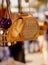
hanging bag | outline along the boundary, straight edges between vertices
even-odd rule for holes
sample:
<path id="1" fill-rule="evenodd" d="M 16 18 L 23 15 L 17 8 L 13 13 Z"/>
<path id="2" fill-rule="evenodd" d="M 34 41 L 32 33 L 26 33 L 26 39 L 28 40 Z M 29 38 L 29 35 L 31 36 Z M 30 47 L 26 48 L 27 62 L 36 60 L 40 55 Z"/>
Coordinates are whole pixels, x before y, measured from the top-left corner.
<path id="1" fill-rule="evenodd" d="M 7 7 L 5 11 L 5 12 L 4 11 L 3 5 L 4 1 L 5 0 L 2 0 L 2 13 L 3 11 L 4 13 L 5 14 L 1 17 L 3 18 L 0 18 L 0 44 L 3 45 L 7 43 L 6 37 L 8 29 L 11 25 L 12 23 L 12 21 L 10 17 L 9 10 L 9 5 L 8 7 L 9 3 L 7 3 Z M 7 2 L 8 0 L 5 1 Z"/>
<path id="2" fill-rule="evenodd" d="M 2 18 L 0 20 L 0 28 L 4 28 L 6 30 L 11 26 L 12 22 L 10 18 L 10 14 L 9 7 L 9 3 L 7 3 L 7 8 L 5 12 L 4 16 L 2 16 Z M 2 11 L 3 9 L 3 2 L 2 4 Z M 4 0 L 1 1 L 4 2 Z M 8 0 L 6 0 L 6 1 L 7 1 Z"/>
<path id="3" fill-rule="evenodd" d="M 21 20 L 20 18 L 16 20 L 16 23 L 15 21 L 13 25 L 12 23 L 12 26 L 8 29 L 7 40 L 12 42 L 15 41 L 21 41 L 30 40 L 34 40 L 38 37 L 39 33 L 39 27 L 37 22 L 38 22 L 33 16 L 29 15 L 24 17 L 23 15 Z"/>
<path id="4" fill-rule="evenodd" d="M 18 41 L 33 40 L 34 40 L 38 37 L 39 33 L 39 28 L 38 21 L 30 14 L 25 16 L 20 13 L 20 15 L 14 23 L 14 25 L 13 23 L 9 29 L 8 28 L 7 40 L 11 42 Z"/>

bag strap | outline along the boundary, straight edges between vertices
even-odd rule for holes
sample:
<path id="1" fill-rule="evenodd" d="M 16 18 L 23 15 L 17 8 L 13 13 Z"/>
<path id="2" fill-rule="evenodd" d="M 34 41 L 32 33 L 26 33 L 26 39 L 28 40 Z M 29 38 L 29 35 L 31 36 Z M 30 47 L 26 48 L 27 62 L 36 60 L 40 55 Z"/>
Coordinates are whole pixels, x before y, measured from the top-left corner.
<path id="1" fill-rule="evenodd" d="M 6 10 L 4 17 L 6 17 L 10 18 L 10 0 L 6 0 L 7 7 Z M 2 13 L 3 11 L 4 7 L 3 3 L 4 5 L 4 0 L 2 0 Z M 3 16 L 3 13 L 2 14 Z"/>
<path id="2" fill-rule="evenodd" d="M 10 12 L 11 14 L 10 7 L 10 0 L 6 0 L 7 6 L 6 16 L 9 18 L 10 18 Z"/>
<path id="3" fill-rule="evenodd" d="M 3 6 L 4 0 L 2 0 L 2 4 L 1 9 L 2 7 L 2 12 L 1 16 L 3 16 Z"/>

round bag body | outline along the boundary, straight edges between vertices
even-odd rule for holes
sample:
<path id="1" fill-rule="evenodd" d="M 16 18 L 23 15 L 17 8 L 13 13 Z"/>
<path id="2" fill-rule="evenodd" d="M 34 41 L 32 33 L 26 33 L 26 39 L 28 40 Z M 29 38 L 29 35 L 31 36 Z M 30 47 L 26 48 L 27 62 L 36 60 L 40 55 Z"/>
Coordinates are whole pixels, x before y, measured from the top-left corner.
<path id="1" fill-rule="evenodd" d="M 29 15 L 27 16 L 22 16 L 22 17 L 17 19 L 14 23 L 15 24 L 11 24 L 13 25 L 8 29 L 7 40 L 11 42 L 18 41 L 33 40 L 36 39 L 38 37 L 39 33 L 39 29 L 38 22 L 33 16 Z"/>
<path id="2" fill-rule="evenodd" d="M 22 40 L 34 40 L 38 37 L 39 33 L 39 28 L 38 21 L 31 15 L 27 15 L 29 16 L 23 17 L 25 24 L 24 22 L 24 26 L 21 33 L 20 34 L 22 38 Z"/>

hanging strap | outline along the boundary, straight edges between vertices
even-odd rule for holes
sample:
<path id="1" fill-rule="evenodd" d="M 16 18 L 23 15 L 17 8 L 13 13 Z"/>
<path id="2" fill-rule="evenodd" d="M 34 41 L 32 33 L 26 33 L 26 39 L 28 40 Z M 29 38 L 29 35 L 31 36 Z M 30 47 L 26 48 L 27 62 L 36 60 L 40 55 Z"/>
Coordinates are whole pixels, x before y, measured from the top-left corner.
<path id="1" fill-rule="evenodd" d="M 18 0 L 18 5 L 19 13 L 21 13 L 21 0 Z"/>
<path id="2" fill-rule="evenodd" d="M 10 18 L 10 0 L 6 0 L 7 6 L 6 16 L 9 18 Z"/>
<path id="3" fill-rule="evenodd" d="M 10 0 L 6 0 L 7 7 L 6 10 L 4 17 L 6 17 L 10 18 Z M 3 16 L 4 5 L 3 4 L 4 4 L 4 0 L 2 0 L 2 13 L 1 16 Z"/>
<path id="4" fill-rule="evenodd" d="M 2 8 L 3 10 L 3 6 L 4 0 L 2 0 Z"/>
<path id="5" fill-rule="evenodd" d="M 2 0 L 2 5 L 1 14 L 1 18 L 3 15 L 3 6 L 4 0 Z"/>

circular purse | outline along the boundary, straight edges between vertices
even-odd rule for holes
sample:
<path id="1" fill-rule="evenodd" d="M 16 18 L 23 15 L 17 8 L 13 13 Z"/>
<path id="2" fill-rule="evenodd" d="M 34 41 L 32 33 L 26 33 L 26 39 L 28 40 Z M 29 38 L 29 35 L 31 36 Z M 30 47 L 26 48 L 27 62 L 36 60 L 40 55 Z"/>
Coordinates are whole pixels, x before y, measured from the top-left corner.
<path id="1" fill-rule="evenodd" d="M 29 40 L 33 40 L 37 38 L 39 34 L 39 29 L 38 22 L 33 16 L 29 15 L 25 16 L 21 16 L 21 18 L 19 18 L 16 20 L 17 21 L 13 23 L 15 24 L 11 24 L 13 25 L 8 29 L 7 40 L 12 42 L 17 41 L 22 41 Z"/>
<path id="2" fill-rule="evenodd" d="M 8 30 L 7 36 L 7 40 L 8 42 L 21 41 L 30 40 L 34 40 L 38 37 L 39 33 L 39 27 L 38 22 L 31 14 L 27 15 L 23 15 L 21 11 L 21 5 L 20 7 L 21 4 L 19 0 L 18 0 L 19 6 L 19 14 L 17 15 L 19 15 L 15 22 L 14 22 Z"/>
<path id="3" fill-rule="evenodd" d="M 23 28 L 21 34 L 23 40 L 33 40 L 37 38 L 35 37 L 39 34 L 39 30 L 38 21 L 31 15 L 29 15 L 25 17 L 24 20 L 25 23 Z"/>

